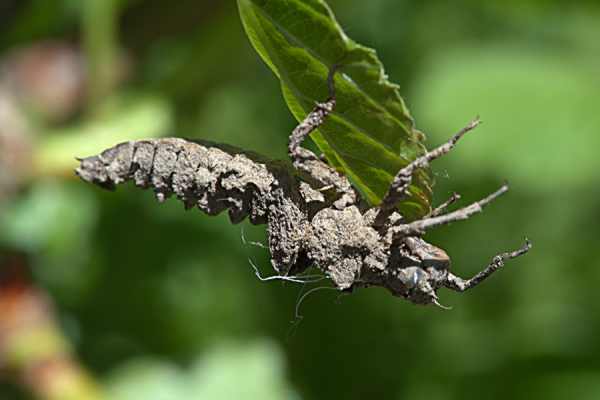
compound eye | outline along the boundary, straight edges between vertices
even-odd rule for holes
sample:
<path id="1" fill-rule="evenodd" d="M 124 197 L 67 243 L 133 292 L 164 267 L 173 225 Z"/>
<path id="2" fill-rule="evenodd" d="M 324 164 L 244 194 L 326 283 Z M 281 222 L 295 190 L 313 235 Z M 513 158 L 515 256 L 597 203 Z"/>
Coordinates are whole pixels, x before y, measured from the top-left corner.
<path id="1" fill-rule="evenodd" d="M 402 282 L 406 287 L 411 288 L 417 287 L 420 281 L 426 278 L 426 272 L 418 267 L 407 267 L 399 272 L 399 277 Z"/>

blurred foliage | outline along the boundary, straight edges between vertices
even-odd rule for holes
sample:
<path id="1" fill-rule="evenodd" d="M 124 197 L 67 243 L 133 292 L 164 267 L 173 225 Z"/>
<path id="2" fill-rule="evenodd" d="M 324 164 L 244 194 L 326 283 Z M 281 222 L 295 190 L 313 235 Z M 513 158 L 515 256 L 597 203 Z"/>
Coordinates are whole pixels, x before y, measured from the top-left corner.
<path id="1" fill-rule="evenodd" d="M 414 104 L 428 111 L 422 122 L 432 126 L 432 130 L 441 131 L 447 126 L 458 126 L 473 113 L 464 110 L 479 110 L 487 122 L 478 134 L 485 135 L 485 140 L 474 141 L 470 151 L 449 160 L 455 164 L 460 161 L 468 175 L 479 168 L 479 173 L 504 175 L 540 190 L 551 192 L 562 186 L 583 185 L 593 180 L 598 173 L 597 149 L 600 145 L 600 138 L 595 133 L 600 125 L 600 115 L 595 111 L 600 101 L 600 81 L 593 63 L 584 61 L 572 62 L 565 60 L 566 55 L 549 54 L 543 50 L 534 55 L 526 49 L 503 46 L 491 46 L 485 49 L 456 49 L 446 54 L 439 54 L 421 83 L 424 87 L 418 89 Z M 505 133 L 511 131 L 518 132 L 517 146 L 521 149 L 529 149 L 528 156 L 517 164 L 507 153 L 515 144 L 514 136 Z M 526 107 L 513 99 L 534 95 Z M 462 92 L 469 96 L 455 95 L 452 104 L 446 100 L 453 95 Z M 543 132 L 544 140 L 533 134 L 536 130 Z M 435 93 L 429 97 L 423 93 Z M 600 38 L 600 27 L 596 35 Z M 569 167 L 576 164 L 576 169 Z"/>
<path id="2" fill-rule="evenodd" d="M 478 218 L 434 231 L 427 238 L 450 252 L 455 272 L 466 277 L 478 271 L 496 253 L 519 245 L 525 234 L 533 240 L 534 250 L 469 294 L 439 292 L 444 303 L 455 307 L 452 311 L 415 307 L 374 288 L 339 298 L 331 291 L 317 291 L 302 304 L 303 321 L 291 329 L 299 287 L 257 281 L 247 261 L 249 256 L 265 273 L 271 269 L 265 250 L 241 244 L 242 227 L 248 240 L 264 241 L 263 227 L 231 226 L 225 216 L 208 217 L 196 211 L 186 212 L 174 201 L 159 206 L 149 194 L 130 187 L 108 194 L 78 182 L 70 172 L 74 156 L 87 156 L 114 142 L 145 136 L 169 135 L 222 141 L 276 157 L 285 157 L 287 136 L 296 123 L 282 100 L 278 82 L 258 58 L 246 37 L 234 1 L 185 0 L 172 4 L 157 0 L 114 0 L 113 17 L 90 18 L 92 3 L 69 0 L 4 0 L 0 5 L 0 94 L 12 104 L 8 109 L 31 145 L 30 161 L 7 164 L 38 166 L 24 170 L 18 188 L 0 197 L 0 244 L 30 253 L 35 283 L 53 298 L 59 324 L 83 365 L 118 399 L 235 398 L 240 391 L 248 398 L 361 399 L 368 397 L 426 399 L 565 399 L 597 399 L 600 395 L 600 304 L 596 282 L 600 281 L 600 263 L 594 253 L 600 234 L 600 190 L 595 169 L 600 121 L 598 116 L 600 9 L 596 1 L 471 1 L 330 0 L 330 4 L 346 33 L 358 42 L 376 48 L 391 81 L 398 82 L 419 129 L 428 135 L 427 147 L 438 144 L 479 113 L 485 123 L 447 157 L 434 163 L 434 205 L 456 190 L 467 201 L 478 199 L 509 178 L 512 190 Z M 53 119 L 30 107 L 8 66 L 16 52 L 50 40 L 70 46 L 85 60 L 105 60 L 92 40 L 102 41 L 112 61 L 109 78 L 87 75 L 76 107 L 59 107 L 70 114 Z M 10 382 L 5 373 L 0 382 L 0 399 L 28 399 L 30 395 Z M 0 123 L 0 157 L 14 142 L 4 119 Z M 91 82 L 101 82 L 101 96 L 89 93 Z"/>
<path id="3" fill-rule="evenodd" d="M 218 344 L 200 359 L 192 364 L 188 370 L 183 371 L 176 365 L 156 360 L 138 359 L 118 368 L 107 381 L 110 399 L 118 400 L 152 400 L 221 399 L 252 398 L 270 400 L 293 398 L 293 393 L 283 378 L 282 358 L 279 350 L 267 341 L 243 344 Z"/>

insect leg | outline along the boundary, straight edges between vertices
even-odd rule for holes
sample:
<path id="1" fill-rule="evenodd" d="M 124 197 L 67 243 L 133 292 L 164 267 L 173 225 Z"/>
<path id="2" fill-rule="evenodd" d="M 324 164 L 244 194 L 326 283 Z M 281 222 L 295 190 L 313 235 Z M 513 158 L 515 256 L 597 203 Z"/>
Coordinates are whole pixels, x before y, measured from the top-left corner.
<path id="1" fill-rule="evenodd" d="M 301 147 L 302 142 L 306 139 L 306 137 L 324 123 L 328 115 L 332 113 L 335 108 L 336 104 L 334 81 L 335 72 L 337 67 L 335 66 L 329 71 L 328 80 L 329 97 L 324 103 L 317 103 L 315 107 L 293 131 L 289 138 L 288 149 L 288 153 L 294 164 L 297 168 L 303 164 L 307 159 L 323 161 L 311 151 Z"/>
<path id="2" fill-rule="evenodd" d="M 457 201 L 461 198 L 460 194 L 454 192 L 451 197 L 439 206 L 434 209 L 428 216 L 429 217 L 435 217 L 441 215 L 445 212 L 448 207 Z"/>
<path id="3" fill-rule="evenodd" d="M 294 129 L 289 138 L 288 149 L 288 153 L 293 163 L 294 167 L 308 174 L 321 186 L 315 189 L 322 191 L 334 190 L 340 198 L 339 203 L 340 207 L 355 203 L 358 197 L 347 178 L 341 174 L 328 164 L 323 158 L 316 155 L 311 151 L 300 146 L 306 137 L 324 123 L 328 115 L 332 113 L 336 104 L 336 100 L 334 82 L 334 77 L 338 66 L 334 65 L 329 72 L 328 79 L 329 97 L 324 103 L 318 103 L 315 107 L 298 126 Z"/>
<path id="4" fill-rule="evenodd" d="M 412 176 L 416 169 L 427 167 L 430 162 L 446 154 L 452 150 L 458 141 L 468 132 L 477 127 L 480 123 L 480 119 L 476 118 L 454 135 L 450 140 L 431 151 L 416 159 L 400 170 L 394 178 L 379 208 L 385 213 L 388 213 L 395 208 L 396 204 L 405 196 L 408 188 L 412 181 Z"/>
<path id="5" fill-rule="evenodd" d="M 505 182 L 499 189 L 483 199 L 473 203 L 468 206 L 444 215 L 426 218 L 412 222 L 408 224 L 404 224 L 393 226 L 389 229 L 389 233 L 395 237 L 403 237 L 423 234 L 426 230 L 453 222 L 468 219 L 474 214 L 482 212 L 483 208 L 485 207 L 507 191 L 508 191 L 508 186 Z"/>
<path id="6" fill-rule="evenodd" d="M 526 237 L 524 246 L 514 251 L 503 253 L 495 256 L 487 267 L 478 273 L 470 279 L 466 280 L 449 273 L 444 284 L 446 287 L 456 291 L 463 292 L 476 286 L 504 266 L 505 261 L 518 257 L 528 252 L 532 246 L 531 242 Z"/>

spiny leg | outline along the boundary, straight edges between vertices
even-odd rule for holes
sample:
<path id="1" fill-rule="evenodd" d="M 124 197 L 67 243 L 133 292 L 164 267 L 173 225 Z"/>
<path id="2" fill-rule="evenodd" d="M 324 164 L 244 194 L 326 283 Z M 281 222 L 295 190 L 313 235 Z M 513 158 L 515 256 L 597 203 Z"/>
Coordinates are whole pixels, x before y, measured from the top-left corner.
<path id="1" fill-rule="evenodd" d="M 324 103 L 318 103 L 315 107 L 293 131 L 289 138 L 288 149 L 288 153 L 293 163 L 294 167 L 307 173 L 320 184 L 319 190 L 324 191 L 332 189 L 340 196 L 339 203 L 340 207 L 355 203 L 358 197 L 347 178 L 338 172 L 324 161 L 323 156 L 317 156 L 311 151 L 300 146 L 307 136 L 322 125 L 335 108 L 336 102 L 334 79 L 338 66 L 334 65 L 329 71 L 327 83 L 328 83 L 329 97 Z"/>
<path id="2" fill-rule="evenodd" d="M 449 199 L 448 199 L 443 203 L 439 206 L 434 209 L 427 217 L 435 217 L 441 215 L 445 212 L 448 207 L 457 201 L 461 198 L 460 194 L 454 192 Z"/>
<path id="3" fill-rule="evenodd" d="M 288 146 L 288 153 L 293 162 L 294 166 L 299 167 L 308 159 L 313 160 L 323 161 L 311 151 L 302 147 L 301 144 L 310 133 L 311 133 L 324 123 L 326 118 L 335 109 L 335 98 L 331 98 L 323 103 L 318 103 L 315 107 L 296 128 L 295 128 L 290 136 Z"/>
<path id="4" fill-rule="evenodd" d="M 473 203 L 470 205 L 450 213 L 434 217 L 430 217 L 415 221 L 408 224 L 403 224 L 390 227 L 388 232 L 394 237 L 404 237 L 414 235 L 420 235 L 425 234 L 426 230 L 453 222 L 468 219 L 473 215 L 482 212 L 483 208 L 488 205 L 504 193 L 508 191 L 508 184 L 504 183 L 499 189 L 483 199 Z"/>
<path id="5" fill-rule="evenodd" d="M 468 132 L 477 127 L 480 123 L 480 119 L 477 117 L 453 136 L 450 140 L 431 151 L 416 159 L 403 168 L 397 173 L 388 190 L 380 206 L 379 206 L 383 214 L 390 214 L 394 209 L 397 203 L 405 197 L 409 186 L 412 181 L 412 176 L 416 169 L 427 167 L 430 162 L 446 154 L 452 150 L 458 141 Z"/>
<path id="6" fill-rule="evenodd" d="M 494 257 L 488 266 L 470 279 L 466 280 L 449 273 L 444 284 L 446 287 L 456 291 L 463 292 L 476 286 L 490 276 L 495 272 L 504 266 L 505 261 L 521 256 L 528 252 L 532 246 L 531 242 L 526 238 L 526 244 L 517 250 L 500 254 Z"/>
<path id="7" fill-rule="evenodd" d="M 336 104 L 334 81 L 334 77 L 337 67 L 335 66 L 329 71 L 328 80 L 329 97 L 324 103 L 317 103 L 315 107 L 293 131 L 289 138 L 288 149 L 288 153 L 296 168 L 300 168 L 307 159 L 323 161 L 317 156 L 311 151 L 301 147 L 302 142 L 306 139 L 306 137 L 324 123 L 328 115 L 332 113 L 335 108 Z"/>

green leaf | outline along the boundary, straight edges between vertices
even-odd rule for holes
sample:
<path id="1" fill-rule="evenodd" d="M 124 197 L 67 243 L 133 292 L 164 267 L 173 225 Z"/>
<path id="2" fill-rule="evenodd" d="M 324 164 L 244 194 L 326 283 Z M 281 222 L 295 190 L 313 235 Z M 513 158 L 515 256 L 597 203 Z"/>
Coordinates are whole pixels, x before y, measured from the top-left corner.
<path id="1" fill-rule="evenodd" d="M 415 129 L 414 122 L 399 93 L 398 86 L 389 82 L 374 50 L 357 44 L 345 35 L 326 3 L 321 0 L 237 0 L 243 24 L 253 46 L 281 81 L 283 95 L 291 111 L 298 120 L 302 120 L 318 101 L 324 101 L 328 96 L 327 75 L 332 65 L 341 65 L 335 79 L 337 107 L 334 113 L 320 129 L 311 136 L 331 164 L 348 176 L 372 205 L 380 202 L 396 172 L 425 151 L 423 134 Z M 414 218 L 426 214 L 430 209 L 432 179 L 428 170 L 418 172 L 410 189 L 410 196 L 399 207 L 407 217 Z"/>

